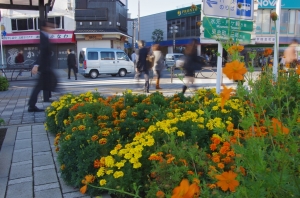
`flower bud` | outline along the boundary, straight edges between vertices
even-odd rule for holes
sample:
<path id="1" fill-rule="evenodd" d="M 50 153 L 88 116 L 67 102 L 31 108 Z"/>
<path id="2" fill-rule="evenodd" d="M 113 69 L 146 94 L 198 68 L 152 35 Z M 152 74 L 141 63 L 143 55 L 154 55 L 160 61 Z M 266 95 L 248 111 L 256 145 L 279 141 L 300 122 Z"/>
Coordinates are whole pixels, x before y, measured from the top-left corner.
<path id="1" fill-rule="evenodd" d="M 270 16 L 272 20 L 272 21 L 276 21 L 278 18 L 278 16 L 276 12 L 272 12 Z"/>

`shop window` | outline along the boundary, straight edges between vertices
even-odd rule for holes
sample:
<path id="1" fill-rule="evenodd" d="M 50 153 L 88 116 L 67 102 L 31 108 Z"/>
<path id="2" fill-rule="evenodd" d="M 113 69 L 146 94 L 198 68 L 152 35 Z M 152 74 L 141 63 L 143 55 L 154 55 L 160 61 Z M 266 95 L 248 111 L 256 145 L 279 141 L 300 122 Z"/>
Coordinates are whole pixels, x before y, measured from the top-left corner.
<path id="1" fill-rule="evenodd" d="M 281 10 L 281 14 L 280 27 L 280 33 L 283 34 L 287 34 L 288 32 L 289 16 L 289 10 Z"/>
<path id="2" fill-rule="evenodd" d="M 63 17 L 59 16 L 55 17 L 48 17 L 48 22 L 49 22 L 55 25 L 55 28 L 53 29 L 62 29 L 62 23 Z"/>
<path id="3" fill-rule="evenodd" d="M 296 33 L 299 37 L 300 33 L 300 12 L 298 11 L 296 15 L 297 15 L 297 20 L 296 29 Z"/>
<path id="4" fill-rule="evenodd" d="M 34 30 L 34 19 L 32 18 L 28 18 L 24 19 L 11 19 L 12 29 L 12 31 L 19 31 Z"/>

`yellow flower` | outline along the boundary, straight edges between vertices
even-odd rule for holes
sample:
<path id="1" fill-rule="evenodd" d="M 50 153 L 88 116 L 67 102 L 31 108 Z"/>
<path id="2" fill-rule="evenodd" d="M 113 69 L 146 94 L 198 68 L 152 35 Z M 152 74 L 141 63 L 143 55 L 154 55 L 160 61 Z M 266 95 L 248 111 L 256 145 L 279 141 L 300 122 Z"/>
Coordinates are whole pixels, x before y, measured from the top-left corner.
<path id="1" fill-rule="evenodd" d="M 104 175 L 105 173 L 105 169 L 106 168 L 103 167 L 99 168 L 99 169 L 97 173 L 97 176 L 100 177 Z"/>
<path id="2" fill-rule="evenodd" d="M 108 175 L 112 174 L 113 172 L 113 170 L 107 170 L 106 173 Z"/>
<path id="3" fill-rule="evenodd" d="M 117 178 L 125 176 L 123 175 L 125 174 L 121 171 L 117 171 L 113 174 L 114 178 Z"/>
<path id="4" fill-rule="evenodd" d="M 114 164 L 116 165 L 115 166 L 119 169 L 122 167 L 124 167 L 124 162 L 118 162 Z"/>
<path id="5" fill-rule="evenodd" d="M 113 167 L 114 165 L 114 158 L 112 156 L 109 156 L 105 157 L 105 166 L 108 167 Z"/>
<path id="6" fill-rule="evenodd" d="M 179 137 L 184 136 L 186 134 L 184 132 L 180 131 L 178 131 L 177 134 Z"/>
<path id="7" fill-rule="evenodd" d="M 141 167 L 143 165 L 139 162 L 133 164 L 133 168 L 135 168 L 136 169 Z"/>
<path id="8" fill-rule="evenodd" d="M 107 180 L 103 179 L 101 180 L 100 180 L 99 184 L 101 185 L 99 186 L 103 186 L 106 185 L 106 181 Z"/>

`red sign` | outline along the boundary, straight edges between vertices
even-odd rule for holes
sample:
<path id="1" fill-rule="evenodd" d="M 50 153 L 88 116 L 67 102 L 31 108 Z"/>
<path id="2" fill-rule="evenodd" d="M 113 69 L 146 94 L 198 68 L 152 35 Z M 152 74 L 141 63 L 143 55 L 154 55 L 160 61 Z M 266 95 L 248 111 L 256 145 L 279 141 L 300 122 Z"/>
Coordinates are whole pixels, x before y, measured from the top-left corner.
<path id="1" fill-rule="evenodd" d="M 36 32 L 31 32 L 13 33 L 9 33 L 4 37 L 3 38 L 2 43 L 3 41 L 3 45 L 8 45 L 27 44 L 38 44 L 40 41 L 40 32 L 38 31 L 34 31 Z M 77 42 L 73 39 L 72 39 L 74 31 L 58 31 L 54 34 L 49 34 L 49 36 L 50 42 L 55 43 L 72 43 Z"/>

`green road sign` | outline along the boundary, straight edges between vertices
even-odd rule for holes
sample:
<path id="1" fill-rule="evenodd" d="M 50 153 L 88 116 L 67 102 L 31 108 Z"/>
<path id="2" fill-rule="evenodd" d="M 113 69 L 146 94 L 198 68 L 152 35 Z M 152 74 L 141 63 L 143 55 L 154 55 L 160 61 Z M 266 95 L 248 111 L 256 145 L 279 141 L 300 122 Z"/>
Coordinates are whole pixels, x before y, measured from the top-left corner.
<path id="1" fill-rule="evenodd" d="M 217 29 L 223 30 L 226 29 L 228 30 L 229 29 L 232 31 L 253 31 L 253 21 L 237 20 L 226 18 L 205 17 L 203 17 L 203 18 L 203 26 L 204 28 Z"/>
<path id="2" fill-rule="evenodd" d="M 204 37 L 206 38 L 210 38 L 224 40 L 229 40 L 229 38 L 232 38 L 233 41 L 239 41 L 245 43 L 249 43 L 251 39 L 251 34 L 246 32 L 233 31 L 229 31 L 225 29 L 223 29 L 205 28 L 204 31 Z"/>

